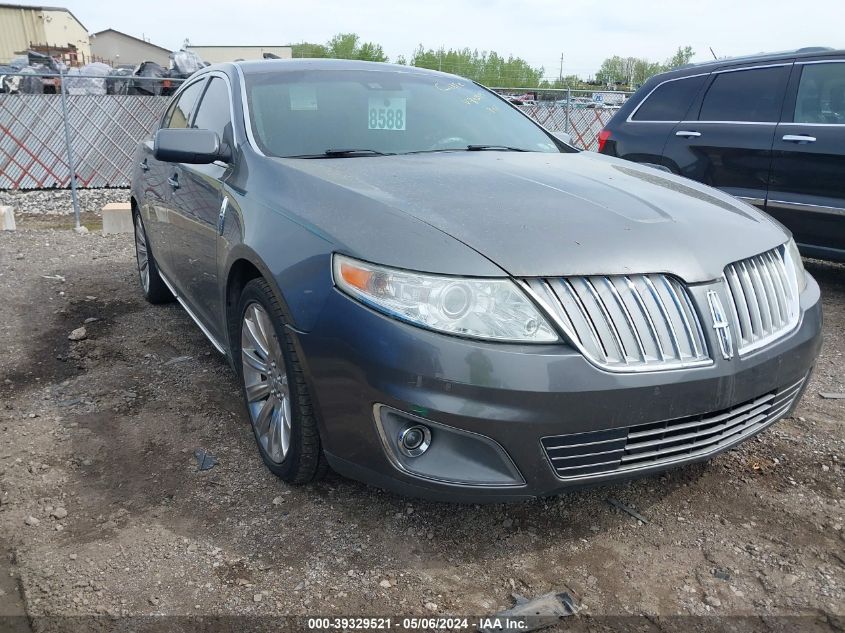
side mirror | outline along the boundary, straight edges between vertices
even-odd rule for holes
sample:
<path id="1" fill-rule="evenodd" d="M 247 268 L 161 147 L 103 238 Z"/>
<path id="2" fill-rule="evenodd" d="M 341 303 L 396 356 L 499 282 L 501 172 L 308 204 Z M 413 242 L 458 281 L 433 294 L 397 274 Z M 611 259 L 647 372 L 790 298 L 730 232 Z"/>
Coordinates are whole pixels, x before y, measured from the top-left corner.
<path id="1" fill-rule="evenodd" d="M 570 134 L 566 132 L 560 131 L 550 131 L 551 134 L 558 140 L 568 145 L 572 145 L 572 138 Z"/>
<path id="2" fill-rule="evenodd" d="M 231 153 L 227 146 L 223 145 L 215 132 L 202 129 L 176 128 L 162 128 L 155 133 L 153 153 L 156 159 L 164 162 L 198 164 L 208 164 L 220 160 L 227 162 L 231 159 Z"/>

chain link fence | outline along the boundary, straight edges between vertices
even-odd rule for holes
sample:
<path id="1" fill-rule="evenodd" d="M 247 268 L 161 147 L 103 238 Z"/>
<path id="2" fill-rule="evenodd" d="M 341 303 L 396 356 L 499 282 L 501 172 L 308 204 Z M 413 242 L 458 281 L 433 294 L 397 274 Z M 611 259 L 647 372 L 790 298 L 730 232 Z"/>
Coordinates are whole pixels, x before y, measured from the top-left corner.
<path id="1" fill-rule="evenodd" d="M 138 142 L 154 131 L 169 100 L 167 96 L 112 94 L 75 94 L 70 90 L 62 91 L 60 81 L 55 94 L 0 94 L 0 190 L 20 189 L 125 187 L 129 185 L 132 158 Z M 574 146 L 596 152 L 598 134 L 627 97 L 627 93 L 567 90 L 526 91 L 518 89 L 496 88 L 499 92 L 541 125 L 550 130 L 569 132 Z M 75 183 L 71 179 L 71 165 L 76 176 Z M 56 81 L 55 75 L 41 79 Z"/>
<path id="2" fill-rule="evenodd" d="M 581 149 L 598 152 L 598 134 L 632 93 L 617 91 L 559 89 L 525 91 L 521 89 L 505 88 L 494 88 L 499 94 L 508 99 L 538 123 L 550 131 L 563 131 L 569 133 L 573 145 Z"/>
<path id="3" fill-rule="evenodd" d="M 67 125 L 78 187 L 84 188 L 121 187 L 128 186 L 132 158 L 138 142 L 155 130 L 170 97 L 156 96 L 95 95 L 68 95 L 67 100 Z M 70 188 L 70 166 L 65 135 L 65 120 L 60 95 L 15 95 L 1 94 L 0 99 L 0 189 Z"/>
<path id="4" fill-rule="evenodd" d="M 3 74 L 0 83 L 0 190 L 20 190 L 69 188 L 75 193 L 76 188 L 125 187 L 129 185 L 132 159 L 139 141 L 153 133 L 169 101 L 169 96 L 160 96 L 174 91 L 182 79 L 139 76 L 109 76 L 53 73 L 39 75 L 30 71 Z"/>

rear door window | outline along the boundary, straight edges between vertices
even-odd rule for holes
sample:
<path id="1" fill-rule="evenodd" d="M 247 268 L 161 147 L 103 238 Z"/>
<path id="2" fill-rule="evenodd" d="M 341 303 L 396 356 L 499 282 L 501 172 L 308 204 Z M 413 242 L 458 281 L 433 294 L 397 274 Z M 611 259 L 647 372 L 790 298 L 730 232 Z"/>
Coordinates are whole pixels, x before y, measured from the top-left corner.
<path id="1" fill-rule="evenodd" d="M 632 119 L 638 121 L 660 121 L 677 122 L 684 119 L 689 108 L 707 77 L 705 74 L 698 76 L 668 81 L 660 85 L 648 96 L 635 113 Z"/>
<path id="2" fill-rule="evenodd" d="M 797 123 L 806 123 L 845 124 L 845 63 L 816 63 L 803 65 L 797 96 L 793 121 Z"/>
<path id="3" fill-rule="evenodd" d="M 784 95 L 786 82 L 790 71 L 790 65 L 781 66 L 722 72 L 716 74 L 703 100 L 699 116 L 699 121 L 744 122 L 778 122 Z"/>

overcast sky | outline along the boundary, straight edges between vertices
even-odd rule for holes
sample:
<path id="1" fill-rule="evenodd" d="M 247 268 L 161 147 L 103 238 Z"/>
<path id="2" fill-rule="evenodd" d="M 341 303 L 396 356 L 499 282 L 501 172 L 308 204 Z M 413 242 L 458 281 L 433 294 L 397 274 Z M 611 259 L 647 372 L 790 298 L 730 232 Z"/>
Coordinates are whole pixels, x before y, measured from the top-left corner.
<path id="1" fill-rule="evenodd" d="M 54 0 L 70 9 L 91 33 L 111 27 L 171 49 L 179 48 L 186 37 L 195 45 L 221 44 L 280 45 L 304 41 L 324 42 L 337 32 L 356 32 L 364 39 L 380 43 L 393 61 L 400 54 L 408 58 L 420 42 L 427 47 L 467 47 L 523 57 L 532 65 L 545 67 L 545 76 L 557 77 L 562 53 L 564 58 L 564 74 L 592 75 L 607 55 L 643 56 L 659 62 L 670 56 L 679 45 L 691 45 L 696 52 L 695 62 L 711 58 L 710 47 L 721 57 L 818 45 L 845 47 L 845 0 L 816 0 L 808 4 L 779 0 L 601 0 L 296 0 L 149 0 L 130 2 L 115 0 Z"/>

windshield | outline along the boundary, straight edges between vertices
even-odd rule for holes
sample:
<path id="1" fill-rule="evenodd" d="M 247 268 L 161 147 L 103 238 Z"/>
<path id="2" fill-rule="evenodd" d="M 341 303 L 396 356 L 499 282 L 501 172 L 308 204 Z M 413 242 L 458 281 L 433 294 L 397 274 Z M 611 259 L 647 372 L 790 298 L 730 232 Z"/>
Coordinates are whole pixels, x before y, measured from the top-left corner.
<path id="1" fill-rule="evenodd" d="M 331 149 L 336 157 L 346 150 L 361 150 L 388 154 L 475 149 L 511 149 L 535 152 L 556 152 L 561 151 L 543 130 L 499 98 L 468 80 L 408 72 L 352 70 L 307 70 L 299 71 L 258 73 L 245 76 L 253 136 L 264 153 L 278 157 L 323 156 Z"/>

